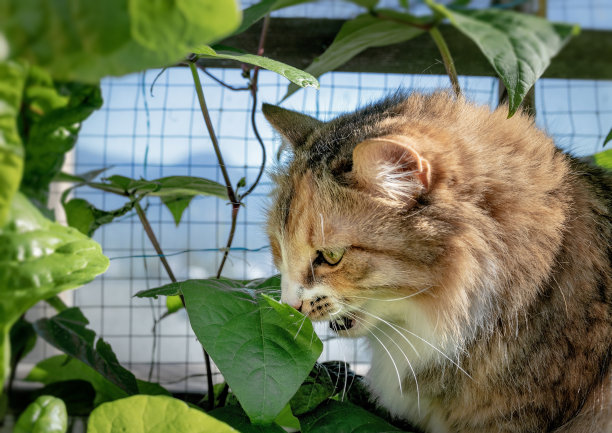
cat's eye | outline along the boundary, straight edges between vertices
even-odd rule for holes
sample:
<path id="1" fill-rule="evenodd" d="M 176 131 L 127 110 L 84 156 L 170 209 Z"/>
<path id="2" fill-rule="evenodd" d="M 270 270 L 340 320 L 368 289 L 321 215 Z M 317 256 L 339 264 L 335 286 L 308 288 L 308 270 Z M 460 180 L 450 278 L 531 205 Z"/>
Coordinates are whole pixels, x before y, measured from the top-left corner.
<path id="1" fill-rule="evenodd" d="M 319 252 L 320 257 L 329 265 L 333 266 L 338 264 L 344 256 L 345 250 L 343 247 L 338 249 L 324 250 Z"/>

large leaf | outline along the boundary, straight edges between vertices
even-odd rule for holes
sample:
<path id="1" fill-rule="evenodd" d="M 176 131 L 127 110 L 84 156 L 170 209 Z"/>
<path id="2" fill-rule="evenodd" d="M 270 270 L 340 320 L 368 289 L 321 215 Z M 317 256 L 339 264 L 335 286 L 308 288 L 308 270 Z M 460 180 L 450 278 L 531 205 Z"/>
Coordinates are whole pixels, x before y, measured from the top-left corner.
<path id="1" fill-rule="evenodd" d="M 101 374 L 89 366 L 79 360 L 66 355 L 57 355 L 52 357 L 45 359 L 36 364 L 26 378 L 27 381 L 38 382 L 48 385 L 59 382 L 74 380 L 80 380 L 89 382 L 95 391 L 94 405 L 127 397 L 128 395 L 125 391 L 110 381 Z M 158 384 L 137 380 L 138 394 L 160 395 L 170 395 L 165 389 Z"/>
<path id="2" fill-rule="evenodd" d="M 264 281 L 258 279 L 247 288 L 244 281 L 211 279 L 205 280 L 190 280 L 170 285 L 170 290 L 159 289 L 155 292 L 148 291 L 149 295 L 160 294 L 176 294 L 177 285 L 184 298 L 191 325 L 197 337 L 218 367 L 253 423 L 258 424 L 272 423 L 305 379 L 322 350 L 322 344 L 314 332 L 312 325 L 308 319 L 286 304 L 281 304 L 262 293 L 278 289 L 278 278 L 274 277 Z"/>
<path id="3" fill-rule="evenodd" d="M 393 426 L 383 419 L 359 407 L 347 402 L 341 402 L 333 400 L 329 400 L 325 403 L 320 405 L 313 411 L 299 417 L 302 429 L 302 433 L 335 433 L 339 432 L 348 433 L 375 433 L 400 432 L 403 431 Z"/>
<path id="4" fill-rule="evenodd" d="M 0 384 L 4 382 L 10 357 L 10 348 L 8 342 L 8 333 L 13 323 L 26 311 L 38 301 L 49 298 L 65 290 L 81 286 L 106 270 L 110 261 L 102 254 L 100 245 L 73 229 L 61 226 L 44 218 L 22 194 L 17 193 L 13 200 L 8 223 L 0 229 Z"/>
<path id="5" fill-rule="evenodd" d="M 0 62 L 0 227 L 4 225 L 9 212 L 11 201 L 18 188 L 22 178 L 24 153 L 21 139 L 18 132 L 17 121 L 21 106 L 21 103 L 27 70 L 22 64 L 15 62 Z"/>
<path id="6" fill-rule="evenodd" d="M 290 402 L 292 411 L 296 416 L 309 412 L 333 395 L 335 391 L 335 387 L 329 374 L 327 368 L 323 365 L 317 363 L 297 392 L 292 398 Z"/>
<path id="7" fill-rule="evenodd" d="M 76 83 L 54 83 L 49 74 L 38 67 L 30 67 L 23 100 L 23 106 L 20 118 L 20 130 L 25 149 L 25 163 L 23 180 L 20 188 L 27 196 L 36 200 L 44 207 L 47 203 L 50 183 L 59 172 L 64 162 L 64 154 L 74 147 L 83 120 L 102 105 L 100 86 Z"/>
<path id="8" fill-rule="evenodd" d="M 89 419 L 87 429 L 87 433 L 114 433 L 118 432 L 143 433 L 228 433 L 237 431 L 226 424 L 199 410 L 191 408 L 181 400 L 163 396 L 151 396 L 137 395 L 101 405 L 93 411 Z"/>
<path id="9" fill-rule="evenodd" d="M 50 344 L 93 368 L 111 382 L 129 394 L 138 394 L 138 387 L 134 375 L 120 365 L 109 344 L 100 338 L 94 343 L 96 335 L 95 331 L 86 328 L 88 321 L 78 308 L 74 307 L 63 311 L 51 318 L 43 318 L 34 323 L 35 331 Z"/>
<path id="10" fill-rule="evenodd" d="M 274 72 L 285 77 L 297 86 L 302 87 L 310 87 L 319 88 L 319 84 L 316 78 L 309 73 L 283 63 L 275 60 L 260 56 L 233 51 L 217 51 L 209 46 L 199 46 L 196 52 L 197 56 L 201 58 L 214 58 L 235 60 L 239 62 L 254 65 Z"/>
<path id="11" fill-rule="evenodd" d="M 20 416 L 15 425 L 13 433 L 66 433 L 68 425 L 68 420 L 65 403 L 62 400 L 51 396 L 40 396 L 33 403 L 32 402 Z"/>
<path id="12" fill-rule="evenodd" d="M 400 18 L 413 21 L 418 19 L 407 14 L 403 14 L 396 12 L 386 11 L 396 17 L 397 21 L 379 18 L 370 14 L 364 14 L 344 23 L 334 40 L 324 53 L 314 60 L 312 64 L 307 67 L 305 71 L 318 78 L 322 74 L 334 70 L 344 64 L 357 55 L 368 48 L 385 46 L 409 40 L 422 34 L 424 30 L 401 22 Z M 292 83 L 283 99 L 291 95 L 299 88 Z"/>
<path id="13" fill-rule="evenodd" d="M 123 0 L 92 1 L 88 0 L 7 0 L 0 3 L 0 30 L 8 40 L 11 56 L 15 58 L 25 58 L 51 72 L 55 79 L 95 83 L 106 75 L 121 75 L 149 68 L 165 66 L 178 62 L 198 45 L 215 41 L 231 33 L 240 24 L 240 13 L 235 0 L 179 0 L 173 1 Z"/>
<path id="14" fill-rule="evenodd" d="M 527 93 L 550 64 L 551 59 L 559 52 L 572 36 L 578 34 L 579 30 L 578 26 L 560 23 L 553 23 L 541 18 L 531 15 L 496 9 L 472 10 L 451 10 L 430 0 L 425 1 L 435 11 L 445 17 L 464 34 L 475 42 L 503 82 L 508 92 L 509 100 L 509 117 L 515 113 Z"/>

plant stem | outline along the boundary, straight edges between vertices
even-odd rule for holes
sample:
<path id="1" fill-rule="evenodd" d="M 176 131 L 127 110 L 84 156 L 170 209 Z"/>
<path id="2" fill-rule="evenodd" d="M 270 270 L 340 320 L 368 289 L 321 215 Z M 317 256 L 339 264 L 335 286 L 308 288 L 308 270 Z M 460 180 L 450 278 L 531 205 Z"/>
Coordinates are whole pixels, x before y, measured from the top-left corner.
<path id="1" fill-rule="evenodd" d="M 199 102 L 206 126 L 208 130 L 213 146 L 226 186 L 229 200 L 233 204 L 239 204 L 233 188 L 225 165 L 223 159 L 218 142 L 216 137 L 203 94 L 201 82 L 198 75 L 197 68 L 193 62 L 189 63 L 195 85 Z"/>
<path id="2" fill-rule="evenodd" d="M 453 60 L 448 47 L 444 39 L 437 26 L 435 26 L 431 28 L 430 27 L 429 32 L 437 46 L 440 52 L 446 70 L 451 82 L 454 91 L 457 96 L 461 96 L 461 90 L 459 84 L 456 70 L 454 64 Z"/>
<path id="3" fill-rule="evenodd" d="M 227 259 L 233 240 L 236 228 L 237 222 L 238 213 L 240 208 L 240 204 L 232 204 L 232 215 L 230 231 L 221 263 L 218 269 L 216 277 L 217 279 L 221 277 L 221 274 Z"/>

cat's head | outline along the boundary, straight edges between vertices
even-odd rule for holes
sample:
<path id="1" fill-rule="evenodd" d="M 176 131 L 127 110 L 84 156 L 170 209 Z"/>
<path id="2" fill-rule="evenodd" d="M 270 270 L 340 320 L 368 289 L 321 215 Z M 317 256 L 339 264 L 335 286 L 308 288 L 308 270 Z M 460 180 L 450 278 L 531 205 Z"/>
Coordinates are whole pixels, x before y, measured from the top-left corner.
<path id="1" fill-rule="evenodd" d="M 501 262 L 504 252 L 510 251 L 500 235 L 500 219 L 514 225 L 505 205 L 520 198 L 521 189 L 528 187 L 529 179 L 517 179 L 513 185 L 495 185 L 495 175 L 511 162 L 479 160 L 483 151 L 476 142 L 484 140 L 493 144 L 500 134 L 516 134 L 514 130 L 531 126 L 527 118 L 507 121 L 501 131 L 489 132 L 494 121 L 505 122 L 505 112 L 493 113 L 454 99 L 446 94 L 405 96 L 401 94 L 325 123 L 299 113 L 268 105 L 263 106 L 264 115 L 291 148 L 291 158 L 273 173 L 276 186 L 268 219 L 268 229 L 274 261 L 281 273 L 282 299 L 312 319 L 330 321 L 333 328 L 348 336 L 365 335 L 381 321 L 410 323 L 416 328 L 422 320 L 430 327 L 458 324 L 457 317 L 470 326 L 478 321 L 494 303 L 492 297 L 497 287 L 503 287 L 494 279 L 504 275 Z"/>

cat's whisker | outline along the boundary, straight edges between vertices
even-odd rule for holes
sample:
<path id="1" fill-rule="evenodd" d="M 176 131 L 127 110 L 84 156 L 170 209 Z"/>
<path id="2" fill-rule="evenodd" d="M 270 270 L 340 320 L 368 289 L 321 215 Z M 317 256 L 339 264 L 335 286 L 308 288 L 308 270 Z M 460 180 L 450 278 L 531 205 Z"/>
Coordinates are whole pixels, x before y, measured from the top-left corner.
<path id="1" fill-rule="evenodd" d="M 323 214 L 321 213 L 319 213 L 320 219 L 321 228 L 322 240 L 322 244 L 325 245 L 326 245 L 325 239 L 324 226 L 324 221 Z"/>
<path id="2" fill-rule="evenodd" d="M 303 318 L 297 332 L 294 337 L 294 340 L 298 339 L 297 338 L 297 337 L 301 331 L 302 328 L 305 322 L 307 317 L 305 316 L 303 316 Z"/>
<path id="3" fill-rule="evenodd" d="M 433 287 L 434 286 L 429 286 L 427 287 L 409 295 L 401 297 L 388 299 L 375 298 L 359 296 L 345 296 L 345 298 L 358 299 L 372 300 L 377 301 L 382 301 L 386 302 L 403 300 L 411 298 L 425 292 Z"/>
<path id="4" fill-rule="evenodd" d="M 373 323 L 361 318 L 362 321 L 372 326 L 379 331 L 385 335 L 399 350 L 402 355 L 403 355 L 414 378 L 417 396 L 417 408 L 420 414 L 420 393 L 418 381 L 416 373 L 407 355 L 403 350 L 399 344 L 387 333 L 384 330 Z M 355 314 L 349 312 L 347 315 L 358 322 L 360 321 Z"/>

